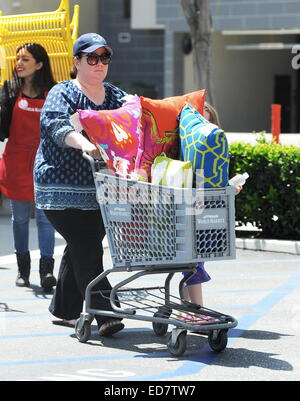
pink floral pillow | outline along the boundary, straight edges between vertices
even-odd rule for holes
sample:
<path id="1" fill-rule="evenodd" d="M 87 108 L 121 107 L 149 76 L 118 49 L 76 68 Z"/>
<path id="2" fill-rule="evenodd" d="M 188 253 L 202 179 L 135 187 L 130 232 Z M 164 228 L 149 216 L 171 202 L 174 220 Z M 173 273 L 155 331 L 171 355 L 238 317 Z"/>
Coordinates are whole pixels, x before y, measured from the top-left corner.
<path id="1" fill-rule="evenodd" d="M 135 163 L 138 150 L 141 130 L 141 110 L 140 97 L 130 95 L 125 98 L 126 102 L 120 108 L 113 110 L 77 110 L 80 122 L 82 126 L 89 138 L 99 150 L 103 159 L 106 163 L 108 168 L 121 177 L 130 178 L 134 175 Z"/>

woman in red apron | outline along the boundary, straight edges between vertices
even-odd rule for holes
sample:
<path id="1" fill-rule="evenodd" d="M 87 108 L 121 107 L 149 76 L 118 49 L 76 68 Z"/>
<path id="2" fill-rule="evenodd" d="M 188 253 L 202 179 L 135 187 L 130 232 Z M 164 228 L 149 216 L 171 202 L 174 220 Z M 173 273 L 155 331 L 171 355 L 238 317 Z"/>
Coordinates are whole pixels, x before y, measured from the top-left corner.
<path id="1" fill-rule="evenodd" d="M 14 243 L 18 267 L 17 286 L 29 286 L 30 264 L 29 241 L 29 224 L 32 201 L 34 201 L 33 176 L 33 166 L 37 149 L 40 141 L 40 114 L 48 91 L 55 83 L 52 76 L 48 55 L 43 47 L 36 43 L 24 44 L 17 49 L 16 61 L 13 80 L 4 84 L 0 98 L 1 104 L 0 139 L 8 138 L 0 163 L 0 190 L 11 202 Z M 40 272 L 41 286 L 48 292 L 57 282 L 53 275 L 54 261 L 53 257 L 54 247 L 54 229 L 42 211 L 36 208 L 36 219 L 40 252 Z"/>

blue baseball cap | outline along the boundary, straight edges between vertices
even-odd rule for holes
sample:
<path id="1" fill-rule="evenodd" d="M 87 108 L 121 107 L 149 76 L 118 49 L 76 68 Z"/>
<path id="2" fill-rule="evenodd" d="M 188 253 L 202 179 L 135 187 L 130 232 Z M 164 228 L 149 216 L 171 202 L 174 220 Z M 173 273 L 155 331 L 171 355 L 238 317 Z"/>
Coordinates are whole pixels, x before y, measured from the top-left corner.
<path id="1" fill-rule="evenodd" d="M 113 54 L 113 53 L 112 49 L 108 46 L 106 41 L 103 37 L 98 34 L 94 33 L 87 33 L 82 35 L 78 38 L 74 44 L 73 49 L 73 56 L 75 56 L 81 53 L 82 52 L 90 53 L 101 47 L 105 47 L 107 51 L 111 54 Z"/>

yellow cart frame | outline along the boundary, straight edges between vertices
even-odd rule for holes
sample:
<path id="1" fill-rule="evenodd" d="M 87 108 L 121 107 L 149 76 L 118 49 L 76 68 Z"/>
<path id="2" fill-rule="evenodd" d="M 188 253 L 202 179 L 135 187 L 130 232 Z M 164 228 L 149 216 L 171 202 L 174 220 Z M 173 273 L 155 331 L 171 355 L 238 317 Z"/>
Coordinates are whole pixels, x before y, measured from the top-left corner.
<path id="1" fill-rule="evenodd" d="M 79 5 L 75 5 L 72 20 L 70 23 L 70 11 L 69 0 L 62 0 L 57 11 L 40 13 L 2 16 L 2 12 L 0 10 L 0 68 L 1 72 L 0 87 L 3 85 L 4 81 L 12 78 L 13 71 L 15 62 L 16 50 L 19 46 L 25 43 L 35 42 L 41 44 L 46 50 L 49 56 L 54 78 L 58 82 L 70 78 L 70 70 L 72 66 L 72 52 L 73 44 L 78 36 L 79 12 Z"/>

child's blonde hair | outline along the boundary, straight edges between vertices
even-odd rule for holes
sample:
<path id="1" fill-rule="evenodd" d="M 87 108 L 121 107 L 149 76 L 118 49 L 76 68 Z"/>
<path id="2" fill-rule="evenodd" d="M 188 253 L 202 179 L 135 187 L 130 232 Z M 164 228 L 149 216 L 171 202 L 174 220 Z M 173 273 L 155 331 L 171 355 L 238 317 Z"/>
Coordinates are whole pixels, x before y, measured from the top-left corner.
<path id="1" fill-rule="evenodd" d="M 210 118 L 209 121 L 214 124 L 218 126 L 220 126 L 220 124 L 219 117 L 217 112 L 213 106 L 206 102 L 205 101 L 204 109 L 210 114 Z"/>

